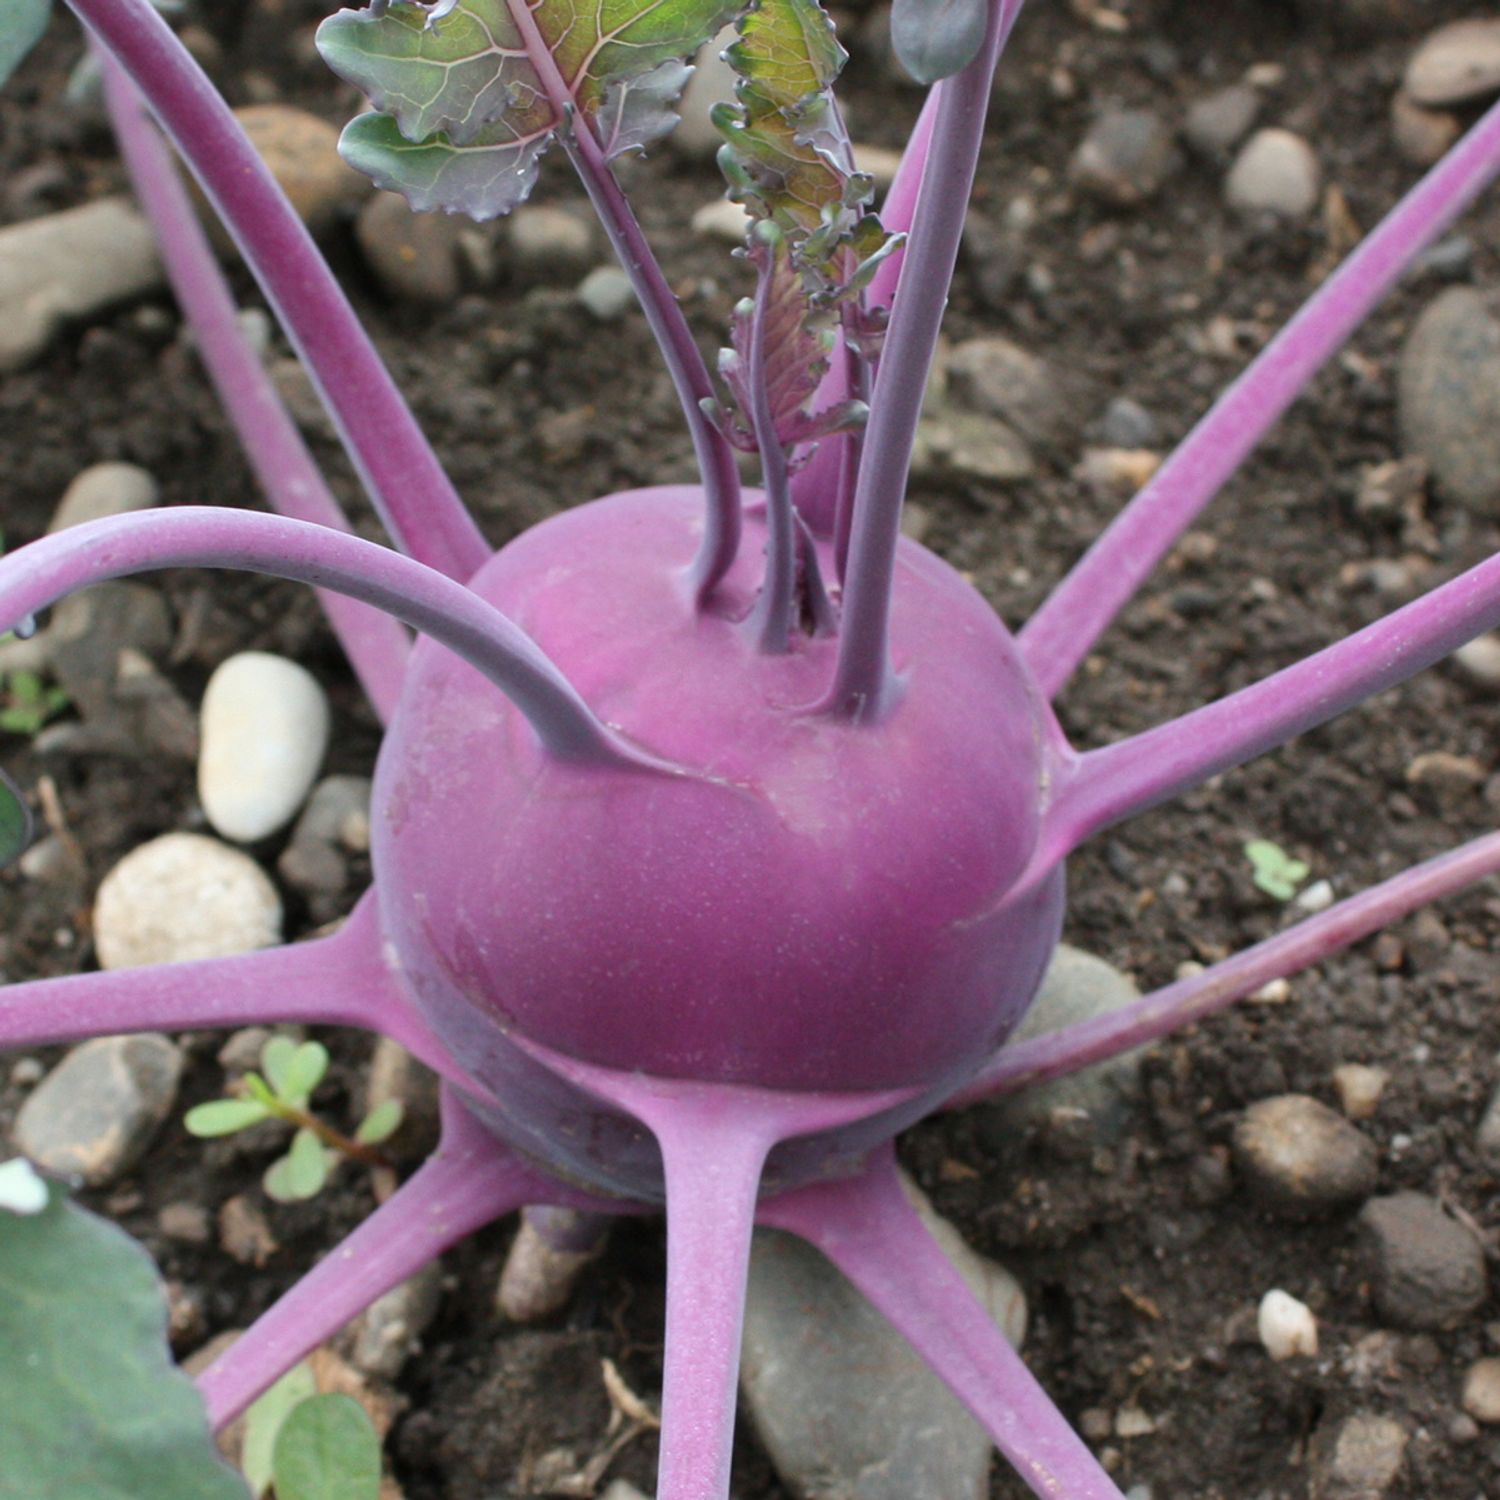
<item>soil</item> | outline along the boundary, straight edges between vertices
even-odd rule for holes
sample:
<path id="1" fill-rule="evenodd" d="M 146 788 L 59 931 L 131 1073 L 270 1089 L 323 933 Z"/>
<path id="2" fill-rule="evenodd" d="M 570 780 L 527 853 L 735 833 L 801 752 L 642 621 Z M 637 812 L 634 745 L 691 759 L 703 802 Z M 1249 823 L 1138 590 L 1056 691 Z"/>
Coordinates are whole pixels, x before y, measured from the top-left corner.
<path id="1" fill-rule="evenodd" d="M 1296 1225 L 1265 1215 L 1224 1169 L 1232 1122 L 1250 1100 L 1296 1090 L 1334 1102 L 1329 1072 L 1343 1061 L 1384 1067 L 1391 1081 L 1366 1131 L 1380 1147 L 1382 1192 L 1411 1187 L 1468 1213 L 1495 1245 L 1500 1201 L 1473 1144 L 1500 1050 L 1495 984 L 1500 899 L 1491 883 L 1295 979 L 1286 1005 L 1243 1005 L 1152 1052 L 1140 1110 L 1114 1143 L 1004 1139 L 983 1109 L 926 1122 L 903 1142 L 904 1161 L 973 1245 L 1015 1269 L 1031 1299 L 1028 1362 L 1074 1421 L 1139 1406 L 1156 1432 L 1103 1441 L 1122 1487 L 1146 1483 L 1152 1496 L 1299 1497 L 1309 1493 L 1313 1431 L 1359 1409 L 1394 1414 L 1412 1436 L 1392 1497 L 1500 1495 L 1500 1438 L 1457 1422 L 1462 1372 L 1500 1339 L 1493 1303 L 1453 1331 L 1396 1338 L 1381 1369 L 1352 1352 L 1377 1325 L 1349 1216 Z M 1107 213 L 1068 191 L 1066 162 L 1101 104 L 1119 100 L 1179 119 L 1187 102 L 1265 62 L 1280 66 L 1262 117 L 1305 134 L 1358 225 L 1372 225 L 1415 173 L 1393 151 L 1387 109 L 1413 38 L 1393 23 L 1346 33 L 1326 19 L 1339 6 L 1223 0 L 1213 6 L 1146 1 L 1121 34 L 1082 19 L 1091 6 L 1035 5 L 1003 66 L 975 203 L 995 223 L 1021 194 L 1039 209 L 1019 277 L 999 295 L 968 266 L 954 290 L 950 337 L 1002 332 L 1086 387 L 1089 412 L 1129 394 L 1177 437 L 1330 265 L 1330 225 L 1273 229 L 1237 221 L 1222 207 L 1222 167 L 1190 162 L 1144 210 Z M 1497 527 L 1432 498 L 1422 528 L 1354 511 L 1360 466 L 1396 455 L 1393 361 L 1411 321 L 1439 283 L 1410 278 L 1315 384 L 1200 524 L 1217 545 L 1178 550 L 1062 695 L 1064 724 L 1082 746 L 1112 741 L 1249 681 L 1369 621 L 1396 601 L 1350 580 L 1369 561 L 1414 559 L 1412 593 L 1493 551 Z M 1068 938 L 1154 986 L 1276 931 L 1288 914 L 1252 885 L 1244 841 L 1270 838 L 1347 894 L 1485 829 L 1498 799 L 1476 787 L 1439 800 L 1406 781 L 1414 756 L 1442 749 L 1495 768 L 1500 700 L 1444 666 L 1205 789 L 1104 836 L 1072 860 Z M 446 465 L 496 545 L 560 507 L 626 486 L 691 477 L 690 449 L 638 318 L 600 331 L 563 291 L 521 291 L 504 281 L 436 315 L 383 299 L 344 235 L 330 252 Z M 491 1310 L 509 1223 L 457 1250 L 440 1319 L 397 1385 L 404 1407 L 389 1446 L 408 1500 L 490 1500 L 517 1492 L 538 1454 L 565 1443 L 586 1458 L 602 1434 L 601 1355 L 643 1394 L 660 1388 L 663 1248 L 658 1224 L 624 1225 L 564 1315 L 538 1331 L 505 1327 Z M 158 476 L 167 502 L 260 503 L 165 296 L 76 329 L 0 390 L 0 464 L 6 544 L 36 537 L 69 478 L 92 461 L 130 458 Z M 139 1174 L 91 1200 L 141 1239 L 200 1312 L 201 1335 L 247 1323 L 372 1206 L 369 1185 L 352 1174 L 312 1205 L 285 1209 L 260 1198 L 263 1156 L 203 1145 L 168 1127 Z M 0 876 L 0 966 L 7 981 L 89 967 L 89 893 L 113 862 L 148 836 L 201 825 L 189 766 L 151 757 L 47 755 L 7 738 L 4 762 L 24 786 L 49 775 L 89 871 L 74 891 Z M 922 487 L 927 543 L 971 575 L 1008 622 L 1021 623 L 1116 506 L 1071 475 L 1071 458 L 1021 486 Z M 234 649 L 269 648 L 304 660 L 332 692 L 339 729 L 330 770 L 368 771 L 378 731 L 308 593 L 276 583 L 182 572 L 156 578 L 182 629 L 168 675 L 191 703 L 215 661 Z M 9 222 L 120 189 L 122 176 L 100 122 L 57 105 L 77 37 L 61 23 L 0 101 L 0 217 Z M 340 122 L 353 102 L 310 55 L 313 0 L 268 0 L 253 9 L 207 6 L 196 18 L 223 51 L 216 73 L 234 102 L 281 98 Z M 742 272 L 686 222 L 718 190 L 713 169 L 666 152 L 630 173 L 643 218 L 705 346 L 720 339 Z M 221 1203 L 240 1193 L 265 1206 L 279 1249 L 260 1269 L 162 1236 L 156 1215 L 169 1202 Z M 857 43 L 846 99 L 853 138 L 896 147 L 920 102 Z M 1291 1289 L 1318 1313 L 1321 1356 L 1275 1366 L 1256 1343 L 1246 1313 L 1271 1286 Z M 1470 215 L 1473 281 L 1500 285 L 1500 201 Z M 741 1428 L 734 1494 L 754 1500 L 785 1495 L 753 1436 Z M 335 1118 L 356 1093 L 368 1043 L 343 1038 L 324 1104 Z M 192 1037 L 184 1104 L 220 1092 L 215 1039 Z M 610 1470 L 650 1490 L 654 1441 L 629 1447 Z M 346 464 L 325 437 L 313 438 L 345 503 L 366 515 Z M 1473 11 L 1465 0 L 1406 5 L 1423 29 Z M 545 163 L 541 201 L 577 200 L 561 159 Z M 1240 353 L 1204 353 L 1203 329 L 1231 319 Z M 0 1128 L 23 1096 L 0 1076 Z M 997 1467 L 993 1496 L 1025 1493 Z M 311 914 L 293 907 L 288 936 L 309 930 Z M 854 35 L 871 35 L 870 16 L 848 14 Z"/>

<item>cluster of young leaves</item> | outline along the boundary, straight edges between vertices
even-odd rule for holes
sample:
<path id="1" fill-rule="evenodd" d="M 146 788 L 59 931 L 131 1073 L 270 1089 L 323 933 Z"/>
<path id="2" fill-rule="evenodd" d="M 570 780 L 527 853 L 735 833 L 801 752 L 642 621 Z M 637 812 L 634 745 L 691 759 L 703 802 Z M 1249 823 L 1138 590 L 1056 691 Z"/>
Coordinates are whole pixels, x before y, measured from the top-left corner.
<path id="1" fill-rule="evenodd" d="M 364 11 L 340 11 L 319 26 L 318 47 L 331 69 L 363 91 L 375 108 L 347 125 L 339 147 L 346 159 L 382 187 L 402 192 L 414 209 L 442 209 L 485 220 L 508 212 L 526 199 L 537 177 L 539 158 L 560 132 L 587 129 L 597 138 L 606 160 L 648 145 L 676 123 L 672 107 L 691 73 L 686 60 L 736 14 L 743 0 L 439 0 L 374 0 Z"/>
<path id="2" fill-rule="evenodd" d="M 231 1096 L 198 1105 L 188 1112 L 184 1122 L 190 1133 L 205 1139 L 239 1133 L 272 1118 L 285 1121 L 296 1127 L 288 1151 L 269 1166 L 262 1182 L 267 1195 L 279 1202 L 305 1201 L 319 1194 L 341 1156 L 379 1165 L 384 1163 L 376 1148 L 391 1137 L 403 1121 L 401 1103 L 391 1099 L 373 1109 L 360 1124 L 351 1139 L 310 1112 L 311 1096 L 325 1077 L 330 1061 L 327 1049 L 317 1042 L 299 1043 L 281 1034 L 270 1039 L 261 1053 L 261 1072 L 250 1071 L 233 1087 Z"/>
<path id="3" fill-rule="evenodd" d="M 1290 901 L 1310 872 L 1308 863 L 1289 854 L 1273 841 L 1253 838 L 1244 845 L 1244 852 L 1252 867 L 1252 881 L 1257 888 L 1278 900 Z"/>

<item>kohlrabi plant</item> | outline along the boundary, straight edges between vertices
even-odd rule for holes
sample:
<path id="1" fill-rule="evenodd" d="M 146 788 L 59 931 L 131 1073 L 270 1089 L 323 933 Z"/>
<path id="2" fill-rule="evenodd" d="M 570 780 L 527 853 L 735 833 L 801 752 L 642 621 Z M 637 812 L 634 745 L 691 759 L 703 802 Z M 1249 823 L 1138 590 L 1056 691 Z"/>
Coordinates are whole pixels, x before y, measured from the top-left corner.
<path id="1" fill-rule="evenodd" d="M 1119 1490 L 1012 1350 L 917 1218 L 894 1171 L 893 1136 L 921 1116 L 1058 1076 L 1160 1036 L 1500 868 L 1500 834 L 1475 839 L 1110 1016 L 1009 1047 L 1059 939 L 1067 855 L 1092 835 L 1285 741 L 1436 661 L 1500 619 L 1500 559 L 1490 560 L 1352 636 L 1173 722 L 1084 754 L 1070 746 L 1050 705 L 1125 601 L 1374 303 L 1500 167 L 1500 110 L 1492 111 L 1419 183 L 1237 380 L 1015 637 L 963 578 L 899 529 L 913 439 L 962 230 L 994 72 L 1021 0 L 896 0 L 893 31 L 909 67 L 934 87 L 877 219 L 831 91 L 844 56 L 816 0 L 380 0 L 323 22 L 321 52 L 372 104 L 344 134 L 345 156 L 418 207 L 495 216 L 523 200 L 552 146 L 581 177 L 659 343 L 695 445 L 701 481 L 618 493 L 565 511 L 491 553 L 311 242 L 229 112 L 149 0 L 69 0 L 101 54 L 110 113 L 196 341 L 278 517 L 192 505 L 92 523 L 29 544 L 0 561 L 0 625 L 23 624 L 74 588 L 147 569 L 186 565 L 254 570 L 315 585 L 386 730 L 375 783 L 371 889 L 335 936 L 243 957 L 13 984 L 0 992 L 0 1048 L 130 1030 L 283 1022 L 357 1026 L 398 1039 L 445 1079 L 444 1133 L 436 1155 L 199 1378 L 214 1424 L 223 1424 L 371 1301 L 483 1224 L 526 1204 L 666 1215 L 669 1252 L 659 1500 L 726 1496 L 751 1226 L 776 1224 L 820 1247 L 933 1365 L 1039 1496 L 1119 1500 Z M 611 166 L 664 134 L 696 49 L 732 20 L 739 101 L 717 115 L 729 192 L 746 208 L 754 292 L 736 310 L 716 373 L 703 360 Z M 326 401 L 396 549 L 353 537 L 237 328 L 230 299 L 149 110 L 227 224 Z M 762 487 L 742 492 L 734 452 L 758 454 Z M 36 6 L 4 0 L 11 27 Z"/>

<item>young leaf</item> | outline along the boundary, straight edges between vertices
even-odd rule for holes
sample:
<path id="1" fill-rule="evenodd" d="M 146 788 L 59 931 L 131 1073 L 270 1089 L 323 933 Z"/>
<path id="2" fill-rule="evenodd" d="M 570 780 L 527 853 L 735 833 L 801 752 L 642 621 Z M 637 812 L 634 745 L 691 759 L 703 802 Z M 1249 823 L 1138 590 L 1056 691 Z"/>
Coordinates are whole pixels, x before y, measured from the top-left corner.
<path id="1" fill-rule="evenodd" d="M 263 1178 L 263 1186 L 270 1197 L 282 1203 L 302 1201 L 315 1197 L 326 1183 L 330 1168 L 329 1154 L 314 1131 L 305 1128 L 297 1131 L 287 1154 L 272 1164 Z"/>
<path id="2" fill-rule="evenodd" d="M 259 1073 L 252 1071 L 245 1073 L 242 1084 L 252 1099 L 264 1106 L 268 1114 L 275 1113 L 279 1101 L 276 1093 Z"/>
<path id="3" fill-rule="evenodd" d="M 974 59 L 983 43 L 989 7 L 988 0 L 893 0 L 891 19 L 891 39 L 896 56 L 908 73 L 919 83 L 930 84 L 956 73 Z"/>
<path id="4" fill-rule="evenodd" d="M 250 1406 L 246 1414 L 245 1436 L 241 1457 L 241 1469 L 257 1500 L 269 1489 L 273 1479 L 275 1443 L 286 1418 L 296 1406 L 317 1395 L 317 1383 L 310 1364 L 303 1363 L 296 1366 L 272 1386 Z"/>
<path id="5" fill-rule="evenodd" d="M 259 1100 L 227 1098 L 207 1102 L 194 1107 L 184 1116 L 184 1125 L 190 1134 L 206 1139 L 233 1134 L 270 1117 L 270 1112 Z"/>
<path id="6" fill-rule="evenodd" d="M 381 1460 L 379 1440 L 367 1414 L 351 1396 L 328 1393 L 297 1404 L 283 1422 L 274 1448 L 274 1475 L 277 1500 L 376 1500 L 380 1490 Z"/>
<path id="7" fill-rule="evenodd" d="M 22 797 L 8 777 L 0 771 L 0 868 L 14 861 L 28 846 L 31 840 L 32 826 L 30 813 Z"/>
<path id="8" fill-rule="evenodd" d="M 404 1117 L 404 1110 L 400 1100 L 390 1099 L 379 1105 L 368 1114 L 355 1133 L 355 1138 L 361 1145 L 376 1145 L 388 1140 L 399 1128 Z"/>
<path id="9" fill-rule="evenodd" d="M 40 39 L 46 29 L 51 13 L 51 0 L 0 0 L 0 87 L 4 84 Z"/>
<path id="10" fill-rule="evenodd" d="M 275 1036 L 265 1045 L 261 1059 L 265 1074 L 276 1094 L 281 1100 L 295 1107 L 303 1107 L 326 1074 L 330 1059 L 326 1048 L 316 1042 L 297 1043 L 287 1036 Z"/>
<path id="11" fill-rule="evenodd" d="M 279 1097 L 285 1094 L 285 1082 L 290 1070 L 299 1045 L 295 1039 L 283 1034 L 277 1034 L 266 1043 L 261 1052 L 261 1065 L 265 1078 L 274 1094 Z"/>
<path id="12" fill-rule="evenodd" d="M 593 129 L 609 156 L 645 145 L 676 123 L 671 108 L 689 74 L 683 63 L 739 9 L 738 0 L 566 0 L 447 0 L 437 7 L 399 0 L 330 16 L 318 29 L 318 48 L 334 71 L 357 87 L 395 124 L 381 124 L 379 115 L 360 116 L 346 129 L 340 148 L 346 159 L 384 186 L 405 193 L 414 207 L 439 207 L 484 219 L 508 212 L 530 194 L 540 155 L 561 128 Z"/>
<path id="13" fill-rule="evenodd" d="M 1257 888 L 1279 900 L 1288 901 L 1295 895 L 1298 887 L 1310 872 L 1310 865 L 1288 854 L 1272 841 L 1257 839 L 1245 843 L 1244 851 L 1252 866 L 1252 879 Z"/>
<path id="14" fill-rule="evenodd" d="M 246 1500 L 242 1482 L 221 1460 L 212 1441 L 202 1400 L 171 1361 L 166 1340 L 167 1308 L 159 1279 L 149 1259 L 127 1235 L 69 1203 L 61 1189 L 50 1187 L 50 1203 L 31 1216 L 0 1212 L 0 1495 L 99 1500 L 149 1496 L 154 1500 Z"/>

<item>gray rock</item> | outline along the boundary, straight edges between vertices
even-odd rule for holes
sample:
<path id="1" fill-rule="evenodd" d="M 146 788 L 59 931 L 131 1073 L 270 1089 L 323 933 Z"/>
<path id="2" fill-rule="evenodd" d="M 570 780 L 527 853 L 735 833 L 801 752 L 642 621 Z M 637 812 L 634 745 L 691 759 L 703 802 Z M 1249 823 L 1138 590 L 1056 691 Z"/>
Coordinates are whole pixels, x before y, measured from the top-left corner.
<path id="1" fill-rule="evenodd" d="M 1405 1429 L 1392 1418 L 1361 1412 L 1340 1421 L 1325 1421 L 1315 1432 L 1311 1446 L 1310 1489 L 1312 1500 L 1381 1500 L 1400 1474 L 1408 1439 Z"/>
<path id="2" fill-rule="evenodd" d="M 1160 117 L 1150 110 L 1109 108 L 1096 119 L 1073 156 L 1068 172 L 1076 186 L 1090 197 L 1115 207 L 1131 208 L 1153 198 L 1182 164 L 1171 131 Z"/>
<path id="3" fill-rule="evenodd" d="M 1044 360 L 1003 337 L 993 336 L 968 340 L 956 346 L 947 360 L 946 377 L 954 406 L 1004 420 L 1028 442 L 1045 449 L 1066 448 L 1076 439 L 1078 424 L 1071 396 Z"/>
<path id="4" fill-rule="evenodd" d="M 0 229 L 0 374 L 18 369 L 40 354 L 65 323 L 85 319 L 109 307 L 157 290 L 165 281 L 150 225 L 128 200 L 116 196 Z"/>
<path id="5" fill-rule="evenodd" d="M 443 1275 L 441 1264 L 436 1262 L 379 1298 L 353 1324 L 348 1341 L 348 1359 L 363 1374 L 395 1380 L 411 1355 L 419 1350 L 421 1338 L 436 1316 L 442 1299 Z"/>
<path id="6" fill-rule="evenodd" d="M 1491 1096 L 1479 1125 L 1476 1138 L 1476 1148 L 1485 1165 L 1494 1174 L 1500 1177 L 1500 1087 Z"/>
<path id="7" fill-rule="evenodd" d="M 1004 1149 L 1032 1133 L 1051 1130 L 1060 1120 L 1085 1114 L 1090 1131 L 1102 1141 L 1117 1138 L 1128 1124 L 1137 1090 L 1142 1049 L 1123 1054 L 1047 1084 L 1024 1090 L 983 1106 L 983 1134 L 995 1149 Z M 1130 978 L 1103 960 L 1067 944 L 1058 945 L 1038 995 L 1011 1040 L 1018 1043 L 1122 1008 L 1140 998 L 1140 991 Z"/>
<path id="8" fill-rule="evenodd" d="M 456 299 L 462 289 L 460 237 L 466 231 L 463 218 L 445 213 L 414 213 L 399 193 L 381 191 L 370 198 L 361 208 L 355 223 L 355 236 L 366 263 L 384 290 L 396 299 L 430 305 L 444 305 Z"/>
<path id="9" fill-rule="evenodd" d="M 1137 402 L 1127 397 L 1117 397 L 1110 401 L 1099 423 L 1099 434 L 1104 443 L 1112 447 L 1122 449 L 1151 449 L 1160 441 L 1160 427 L 1155 417 Z"/>
<path id="10" fill-rule="evenodd" d="M 307 111 L 281 103 L 251 104 L 236 110 L 234 115 L 304 223 L 315 234 L 322 234 L 336 227 L 372 190 L 371 181 L 345 163 L 338 152 L 339 128 Z"/>
<path id="11" fill-rule="evenodd" d="M 565 284 L 575 281 L 593 265 L 596 258 L 595 234 L 592 222 L 569 210 L 543 205 L 526 205 L 516 210 L 508 220 L 509 261 L 516 280 L 522 284 Z"/>
<path id="12" fill-rule="evenodd" d="M 728 27 L 700 49 L 694 63 L 694 70 L 678 106 L 680 121 L 668 139 L 674 150 L 689 158 L 711 161 L 725 140 L 710 120 L 710 111 L 721 103 L 734 104 L 737 76 L 722 55 L 737 40 L 734 28 Z"/>
<path id="13" fill-rule="evenodd" d="M 1247 84 L 1238 83 L 1220 89 L 1194 102 L 1188 109 L 1183 127 L 1184 138 L 1195 151 L 1208 158 L 1217 158 L 1234 148 L 1252 127 L 1259 112 L 1261 102 L 1259 93 Z"/>
<path id="14" fill-rule="evenodd" d="M 1034 459 L 1025 441 L 1004 420 L 982 413 L 950 409 L 921 420 L 911 462 L 914 480 L 939 480 L 947 478 L 1003 483 L 1029 478 L 1035 471 Z"/>
<path id="15" fill-rule="evenodd" d="M 402 1159 L 426 1156 L 436 1145 L 439 1127 L 439 1093 L 436 1075 L 397 1043 L 382 1036 L 376 1041 L 370 1063 L 364 1107 L 366 1114 L 390 1100 L 399 1101 L 403 1110 L 402 1125 L 386 1144 L 384 1149 Z"/>
<path id="16" fill-rule="evenodd" d="M 990 1440 L 906 1342 L 820 1254 L 792 1236 L 759 1229 L 752 1251 L 741 1376 L 748 1412 L 784 1482 L 801 1500 L 911 1500 L 918 1496 L 941 1496 L 943 1500 L 981 1500 L 988 1492 Z M 1014 1281 L 998 1267 L 982 1263 L 990 1314 L 1014 1342 L 1024 1333 L 1024 1302 Z M 965 1248 L 962 1268 L 973 1286 L 978 1258 Z"/>
<path id="17" fill-rule="evenodd" d="M 369 849 L 370 778 L 339 774 L 319 781 L 299 818 L 290 840 L 277 862 L 278 872 L 290 886 L 310 896 L 333 897 L 342 894 L 348 881 L 348 853 Z"/>
<path id="18" fill-rule="evenodd" d="M 1375 1144 L 1335 1111 L 1307 1096 L 1291 1094 L 1261 1100 L 1247 1109 L 1236 1126 L 1233 1139 L 1234 1160 L 1243 1178 L 1258 1198 L 1281 1217 L 1304 1218 L 1335 1212 L 1362 1202 L 1376 1189 L 1378 1170 Z"/>
<path id="19" fill-rule="evenodd" d="M 153 476 L 140 466 L 126 462 L 103 462 L 90 466 L 79 473 L 67 487 L 48 526 L 49 535 L 79 524 L 149 508 L 158 503 L 159 487 Z"/>
<path id="20" fill-rule="evenodd" d="M 1483 1249 L 1469 1231 L 1449 1217 L 1436 1200 L 1414 1192 L 1404 1191 L 1370 1201 L 1360 1215 L 1361 1247 L 1368 1266 L 1375 1309 L 1387 1324 L 1405 1329 L 1432 1330 L 1456 1326 L 1478 1310 L 1488 1292 Z"/>
<path id="21" fill-rule="evenodd" d="M 170 613 L 162 594 L 148 585 L 127 581 L 110 581 L 95 585 L 58 602 L 47 630 L 49 660 L 59 682 L 85 719 L 110 720 L 115 717 L 123 653 L 131 650 L 147 660 L 164 655 L 172 639 Z"/>
<path id="22" fill-rule="evenodd" d="M 1470 1368 L 1465 1377 L 1462 1400 L 1463 1408 L 1474 1420 L 1489 1425 L 1500 1424 L 1500 1359 L 1488 1357 L 1476 1361 Z"/>
<path id="23" fill-rule="evenodd" d="M 137 1162 L 174 1106 L 182 1065 L 181 1054 L 166 1036 L 150 1034 L 98 1038 L 73 1049 L 24 1102 L 14 1124 L 14 1138 L 19 1149 L 44 1170 L 99 1188 L 116 1180 Z"/>
<path id="24" fill-rule="evenodd" d="M 598 322 L 607 323 L 618 321 L 635 305 L 635 294 L 627 274 L 619 266 L 600 266 L 591 271 L 578 286 L 576 294 L 580 303 Z"/>
<path id="25" fill-rule="evenodd" d="M 1489 97 L 1500 90 L 1500 19 L 1470 19 L 1443 26 L 1426 38 L 1411 58 L 1404 77 L 1404 90 L 1416 103 L 1430 107 L 1464 103 Z"/>
<path id="26" fill-rule="evenodd" d="M 1268 128 L 1257 131 L 1240 151 L 1225 180 L 1225 198 L 1231 208 L 1248 213 L 1269 213 L 1287 219 L 1306 218 L 1319 202 L 1321 173 L 1315 154 L 1305 138 L 1283 129 Z"/>
<path id="27" fill-rule="evenodd" d="M 749 216 L 741 205 L 726 198 L 718 198 L 704 205 L 693 213 L 690 223 L 692 231 L 700 237 L 732 245 L 743 244 L 749 223 Z"/>
<path id="28" fill-rule="evenodd" d="M 1404 451 L 1426 459 L 1438 488 L 1452 499 L 1485 516 L 1500 515 L 1500 326 L 1479 294 L 1469 287 L 1450 287 L 1439 294 L 1422 313 L 1402 349 L 1398 370 L 1398 417 Z"/>
<path id="29" fill-rule="evenodd" d="M 190 833 L 170 833 L 138 847 L 116 864 L 100 884 L 93 915 L 96 948 L 102 968 L 113 969 L 237 954 L 275 945 L 281 938 L 281 904 L 272 884 L 252 858 L 210 838 Z"/>
<path id="30" fill-rule="evenodd" d="M 1392 133 L 1398 149 L 1403 158 L 1414 165 L 1423 167 L 1431 165 L 1441 158 L 1462 133 L 1462 124 L 1458 116 L 1448 111 L 1430 109 L 1417 104 L 1407 94 L 1398 92 L 1392 99 L 1391 110 Z"/>

